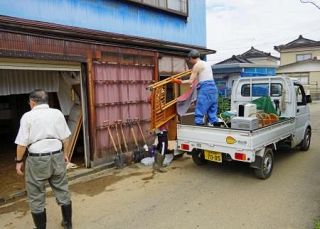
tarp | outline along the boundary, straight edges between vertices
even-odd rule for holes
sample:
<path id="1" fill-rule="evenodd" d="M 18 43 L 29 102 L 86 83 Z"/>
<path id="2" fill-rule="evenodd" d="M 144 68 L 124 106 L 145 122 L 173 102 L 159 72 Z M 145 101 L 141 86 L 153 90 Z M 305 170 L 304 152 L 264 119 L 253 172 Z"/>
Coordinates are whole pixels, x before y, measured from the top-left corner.
<path id="1" fill-rule="evenodd" d="M 277 115 L 277 113 L 272 101 L 271 100 L 270 96 L 264 96 L 257 99 L 251 101 L 251 103 L 256 104 L 257 106 L 257 110 L 260 110 L 264 112 L 265 113 L 272 113 Z"/>
<path id="2" fill-rule="evenodd" d="M 194 81 L 189 90 L 188 90 L 180 96 L 177 99 L 177 113 L 181 116 L 185 115 L 187 112 L 192 103 L 196 101 L 197 97 L 197 81 Z"/>

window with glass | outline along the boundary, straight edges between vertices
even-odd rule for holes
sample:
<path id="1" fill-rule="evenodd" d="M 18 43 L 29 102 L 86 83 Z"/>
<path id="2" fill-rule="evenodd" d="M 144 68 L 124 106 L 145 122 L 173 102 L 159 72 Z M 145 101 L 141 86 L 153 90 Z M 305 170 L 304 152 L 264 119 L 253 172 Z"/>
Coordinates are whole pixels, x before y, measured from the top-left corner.
<path id="1" fill-rule="evenodd" d="M 269 94 L 269 84 L 267 83 L 259 83 L 255 84 L 252 84 L 252 96 L 255 97 L 268 96 Z M 279 83 L 271 83 L 270 96 L 275 97 L 281 96 L 282 94 L 282 85 Z M 245 97 L 250 97 L 250 84 L 244 84 L 241 89 L 241 95 Z"/>
<path id="2" fill-rule="evenodd" d="M 151 7 L 152 7 L 166 11 L 184 16 L 188 16 L 188 0 L 126 0 L 132 2 L 137 3 Z"/>
<path id="3" fill-rule="evenodd" d="M 309 77 L 310 79 L 309 73 L 295 73 L 288 75 L 292 78 L 299 80 L 301 84 L 306 85 L 310 84 L 309 83 Z"/>
<path id="4" fill-rule="evenodd" d="M 300 61 L 302 61 L 307 60 L 312 58 L 312 56 L 309 52 L 309 54 L 297 54 L 296 57 L 297 62 Z"/>
<path id="5" fill-rule="evenodd" d="M 299 106 L 306 105 L 307 102 L 305 93 L 303 86 L 299 84 L 294 84 L 295 88 L 296 95 L 297 105 Z"/>
<path id="6" fill-rule="evenodd" d="M 163 80 L 171 76 L 188 70 L 185 58 L 176 56 L 168 56 L 166 55 L 162 56 L 162 54 L 160 59 L 159 57 L 159 80 Z M 166 96 L 167 100 L 166 102 L 172 101 L 174 98 L 174 84 L 167 84 L 166 87 L 166 92 L 167 92 Z"/>

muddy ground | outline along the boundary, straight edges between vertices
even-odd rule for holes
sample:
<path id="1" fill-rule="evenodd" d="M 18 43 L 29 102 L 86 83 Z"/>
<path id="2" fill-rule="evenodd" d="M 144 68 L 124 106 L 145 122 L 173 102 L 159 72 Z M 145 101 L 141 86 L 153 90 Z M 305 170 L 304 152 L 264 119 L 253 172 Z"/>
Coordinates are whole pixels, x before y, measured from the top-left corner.
<path id="1" fill-rule="evenodd" d="M 5 199 L 16 192 L 22 191 L 25 187 L 24 182 L 24 178 L 17 175 L 15 171 L 15 164 L 14 160 L 15 156 L 15 149 L 14 145 L 10 145 L 6 143 L 2 145 L 0 156 L 0 199 Z"/>
<path id="2" fill-rule="evenodd" d="M 13 196 L 20 195 L 25 191 L 25 186 L 24 177 L 18 176 L 15 171 L 15 164 L 14 160 L 16 152 L 16 145 L 13 144 L 14 140 L 13 138 L 11 142 L 5 141 L 0 150 L 0 204 L 5 200 L 9 199 Z M 84 168 L 84 160 L 81 155 L 77 155 L 72 158 L 72 163 L 76 164 L 80 168 Z"/>

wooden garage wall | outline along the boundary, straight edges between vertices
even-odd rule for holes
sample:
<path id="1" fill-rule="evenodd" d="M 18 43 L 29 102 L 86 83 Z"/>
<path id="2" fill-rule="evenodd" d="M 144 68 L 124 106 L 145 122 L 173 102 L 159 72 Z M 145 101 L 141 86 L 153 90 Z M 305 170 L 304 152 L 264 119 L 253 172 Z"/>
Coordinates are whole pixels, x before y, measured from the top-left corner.
<path id="1" fill-rule="evenodd" d="M 35 35 L 15 33 L 0 31 L 0 57 L 13 58 L 23 58 L 41 60 L 46 60 L 69 61 L 85 63 L 88 68 L 82 74 L 86 76 L 89 120 L 85 120 L 89 123 L 90 141 L 90 159 L 98 164 L 113 160 L 113 152 L 102 121 L 108 120 L 112 123 L 117 119 L 138 118 L 142 120 L 144 132 L 147 132 L 150 109 L 148 102 L 147 92 L 144 87 L 153 80 L 158 79 L 157 52 L 153 51 L 140 50 L 135 48 L 123 48 L 99 44 L 85 43 L 49 37 L 44 37 Z M 128 128 L 124 128 L 127 135 L 128 135 Z M 129 114 L 126 112 L 130 108 Z M 128 99 L 129 103 L 124 101 Z"/>
<path id="2" fill-rule="evenodd" d="M 93 63 L 94 85 L 95 106 L 96 114 L 96 152 L 95 159 L 104 158 L 112 160 L 115 153 L 108 134 L 107 125 L 109 125 L 115 140 L 116 134 L 115 127 L 116 121 L 122 121 L 124 132 L 129 145 L 129 150 L 133 150 L 134 145 L 132 136 L 129 129 L 128 119 L 139 119 L 144 133 L 148 136 L 150 129 L 150 117 L 151 115 L 149 97 L 149 92 L 145 88 L 155 80 L 155 59 L 153 55 L 146 55 L 142 52 L 134 54 L 130 54 L 109 52 L 103 52 L 101 60 Z M 133 124 L 134 130 L 139 141 L 142 142 L 142 137 L 138 129 L 137 124 Z"/>

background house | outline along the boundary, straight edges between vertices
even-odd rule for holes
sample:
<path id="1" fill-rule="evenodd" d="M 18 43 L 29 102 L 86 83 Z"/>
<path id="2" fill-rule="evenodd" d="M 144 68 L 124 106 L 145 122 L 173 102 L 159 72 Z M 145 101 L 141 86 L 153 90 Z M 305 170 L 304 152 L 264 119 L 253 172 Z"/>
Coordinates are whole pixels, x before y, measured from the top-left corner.
<path id="1" fill-rule="evenodd" d="M 275 46 L 274 49 L 280 53 L 280 66 L 277 72 L 279 74 L 285 74 L 291 77 L 299 79 L 305 86 L 309 91 L 313 99 L 319 99 L 320 67 L 320 41 L 316 41 L 304 38 L 301 34 L 298 38 L 288 43 L 283 45 Z"/>
<path id="2" fill-rule="evenodd" d="M 14 141 L 22 114 L 29 110 L 27 102 L 29 92 L 35 88 L 43 88 L 49 92 L 50 105 L 63 111 L 73 132 L 73 158 L 80 165 L 90 167 L 104 163 L 112 163 L 115 153 L 111 143 L 106 125 L 111 124 L 111 132 L 115 134 L 115 121 L 122 120 L 125 124 L 128 118 L 138 118 L 146 135 L 150 132 L 150 108 L 149 95 L 146 86 L 164 77 L 187 69 L 185 57 L 190 49 L 198 49 L 203 55 L 215 52 L 206 48 L 206 10 L 205 0 L 192 1 L 184 0 L 139 1 L 131 0 L 70 0 L 60 1 L 40 0 L 16 1 L 0 1 L 0 118 L 2 146 L 0 150 L 0 163 L 9 162 L 8 166 L 0 165 L 0 168 L 14 169 L 13 157 L 15 149 Z M 134 147 L 133 140 L 128 125 L 124 125 L 124 131 L 131 151 Z M 141 142 L 142 138 L 135 125 L 135 132 Z"/>
<path id="3" fill-rule="evenodd" d="M 212 65 L 215 80 L 219 89 L 220 95 L 228 97 L 230 95 L 232 86 L 234 81 L 240 77 L 253 76 L 272 76 L 276 74 L 276 70 L 278 65 L 279 58 L 273 56 L 269 53 L 264 52 L 251 47 L 251 49 L 239 55 L 234 55 L 230 58 L 216 64 Z"/>

